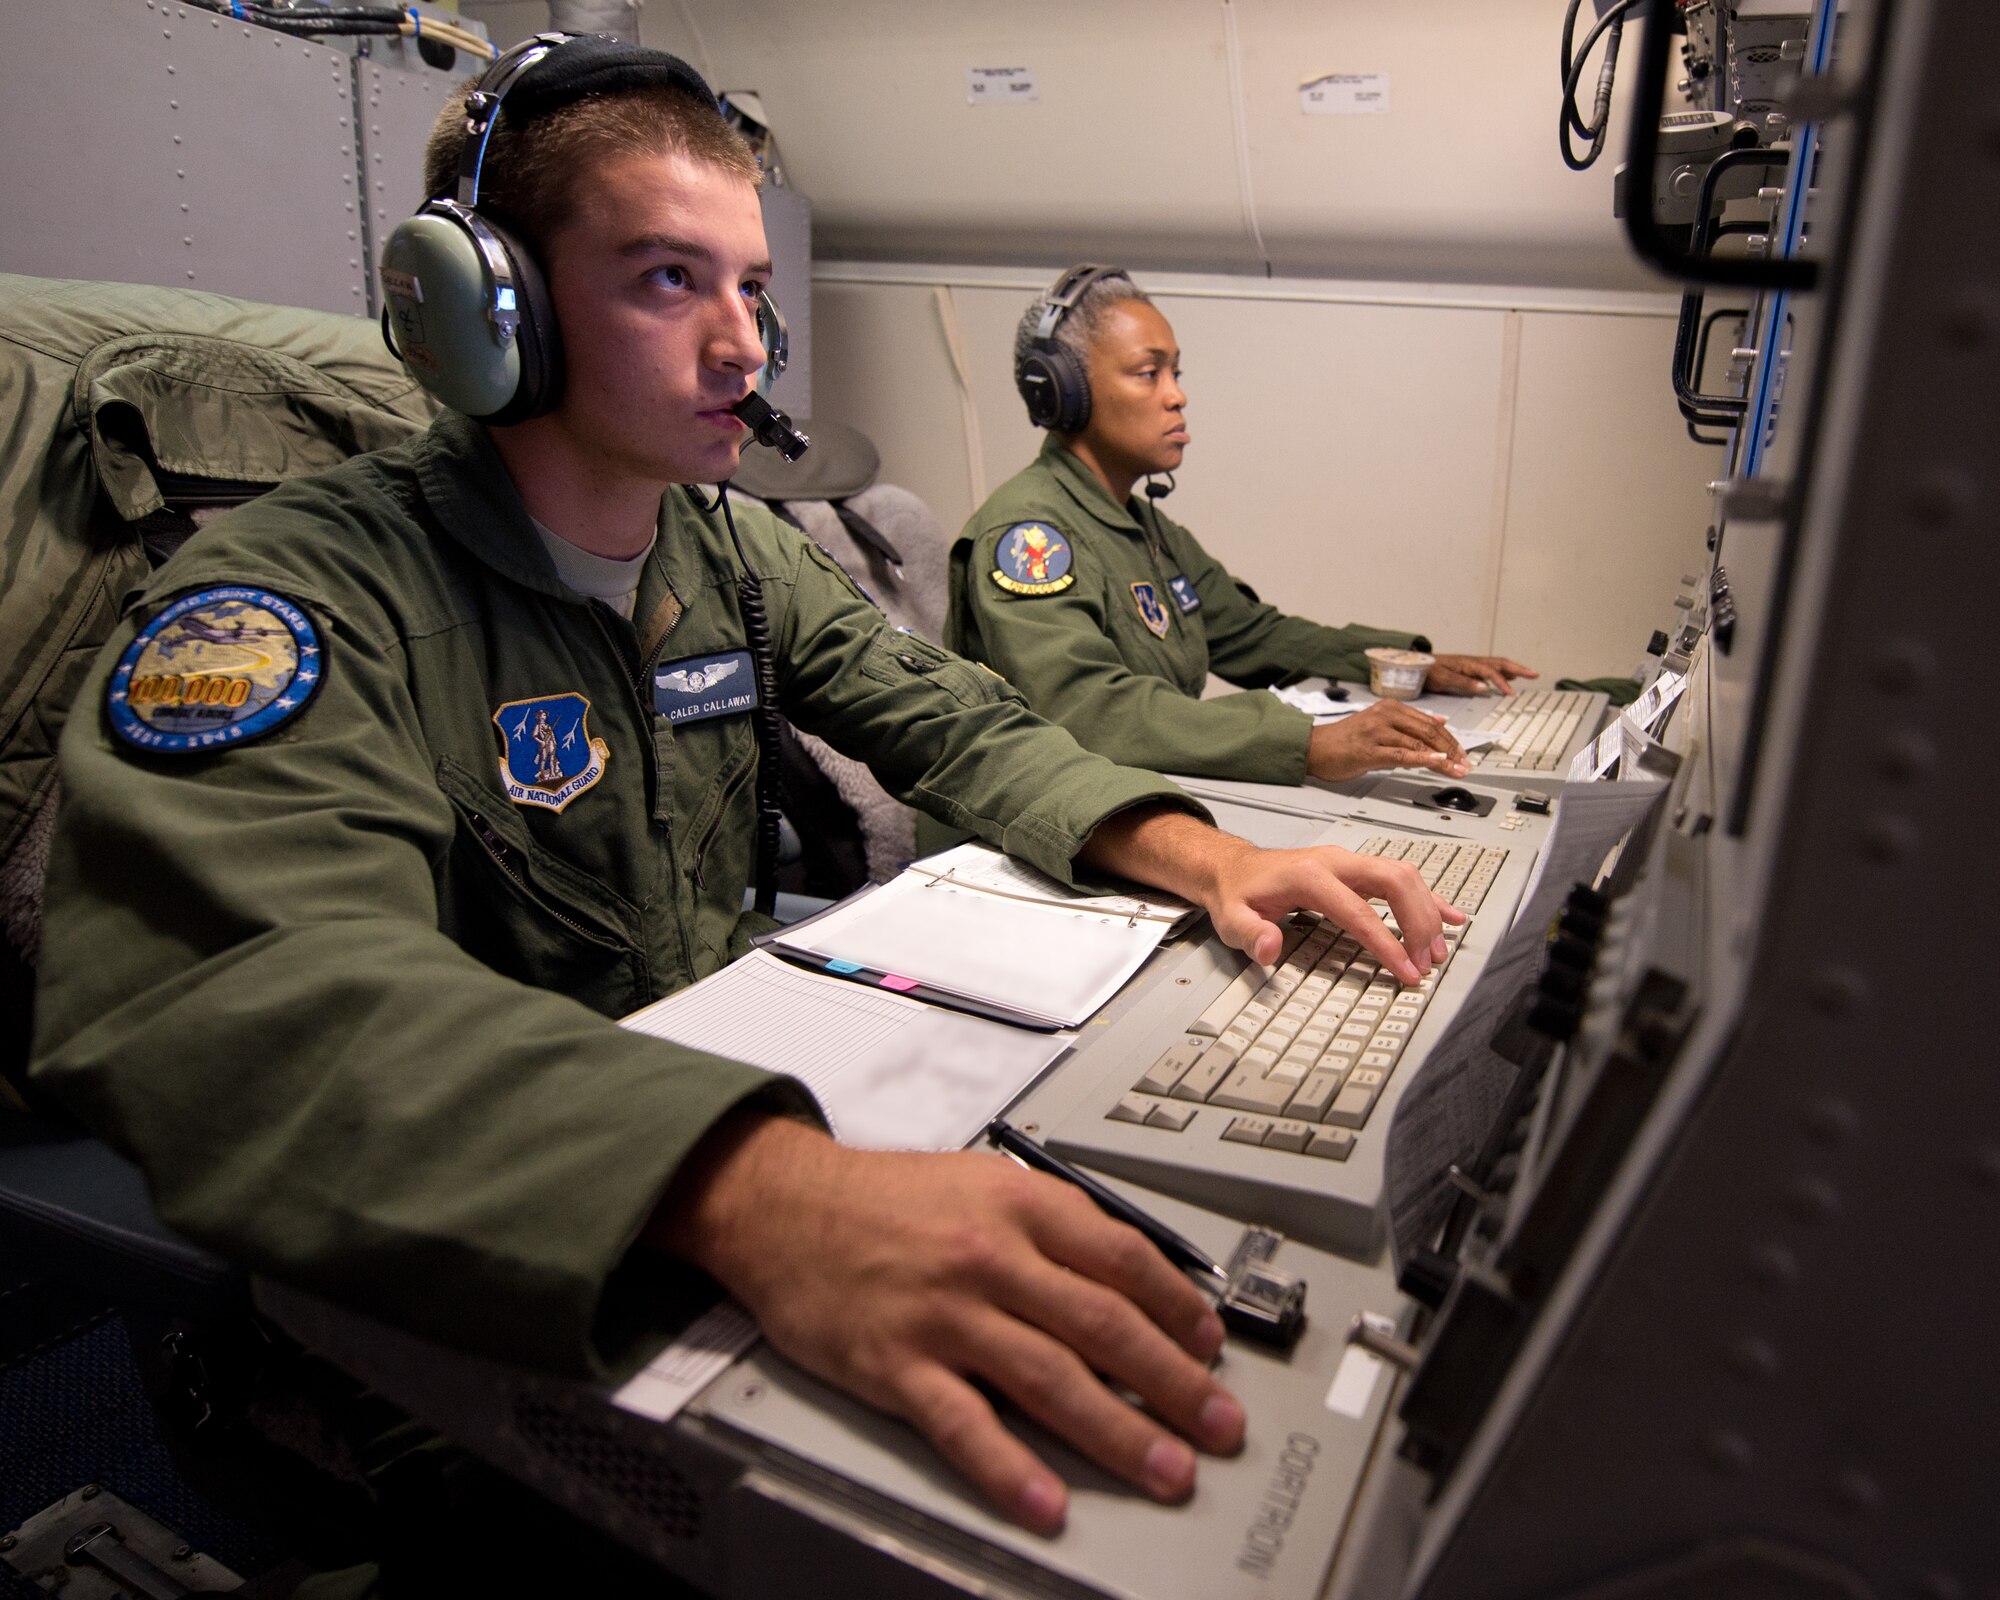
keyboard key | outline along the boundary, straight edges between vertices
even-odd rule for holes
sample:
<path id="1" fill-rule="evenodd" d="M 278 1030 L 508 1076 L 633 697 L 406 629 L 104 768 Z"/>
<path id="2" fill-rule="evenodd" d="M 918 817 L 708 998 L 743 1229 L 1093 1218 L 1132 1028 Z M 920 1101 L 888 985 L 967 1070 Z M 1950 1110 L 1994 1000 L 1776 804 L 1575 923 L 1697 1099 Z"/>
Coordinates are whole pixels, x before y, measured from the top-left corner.
<path id="1" fill-rule="evenodd" d="M 1169 1102 L 1157 1102 L 1150 1108 L 1146 1121 L 1147 1126 L 1174 1132 L 1184 1131 L 1193 1119 L 1197 1110 L 1192 1106 L 1174 1104 Z"/>
<path id="2" fill-rule="evenodd" d="M 1244 1068 L 1239 1068 L 1230 1074 L 1224 1084 L 1209 1097 L 1212 1104 L 1239 1110 L 1257 1112 L 1276 1112 L 1283 1109 L 1291 1097 L 1294 1085 L 1281 1079 L 1272 1079 Z"/>
<path id="3" fill-rule="evenodd" d="M 1223 1140 L 1256 1145 L 1261 1145 L 1271 1128 L 1271 1122 L 1267 1118 L 1255 1116 L 1241 1116 L 1234 1119 L 1222 1135 Z"/>
<path id="4" fill-rule="evenodd" d="M 1387 1071 L 1379 1067 L 1364 1067 L 1354 1070 L 1347 1078 L 1346 1087 L 1378 1090 L 1386 1080 Z"/>
<path id="5" fill-rule="evenodd" d="M 1366 1089 L 1343 1088 L 1327 1111 L 1325 1121 L 1330 1124 L 1348 1128 L 1359 1128 L 1364 1124 L 1375 1098 L 1375 1091 Z"/>
<path id="6" fill-rule="evenodd" d="M 1397 1052 L 1377 1049 L 1365 1052 L 1359 1059 L 1356 1069 L 1386 1073 L 1392 1071 L 1397 1059 Z"/>
<path id="7" fill-rule="evenodd" d="M 1315 1123 L 1323 1120 L 1324 1113 L 1343 1084 L 1344 1073 L 1322 1069 L 1310 1073 L 1285 1109 L 1288 1115 Z"/>
<path id="8" fill-rule="evenodd" d="M 1120 1098 L 1108 1114 L 1109 1120 L 1144 1125 L 1153 1102 L 1137 1094 L 1129 1093 Z"/>
<path id="9" fill-rule="evenodd" d="M 1183 1042 L 1169 1047 L 1146 1073 L 1135 1087 L 1142 1092 L 1158 1095 L 1167 1095 L 1182 1078 L 1201 1053 L 1202 1045 Z"/>
<path id="10" fill-rule="evenodd" d="M 1304 1152 L 1309 1155 L 1338 1160 L 1346 1160 L 1355 1143 L 1353 1133 L 1343 1128 L 1319 1128 L 1312 1132 Z"/>
<path id="11" fill-rule="evenodd" d="M 1273 1121 L 1271 1129 L 1263 1141 L 1265 1147 L 1295 1152 L 1302 1151 L 1315 1129 L 1302 1122 L 1284 1119 Z"/>
<path id="12" fill-rule="evenodd" d="M 1224 1051 L 1217 1046 L 1209 1049 L 1198 1059 L 1172 1091 L 1172 1098 L 1184 1101 L 1205 1101 L 1235 1065 L 1235 1055 Z"/>

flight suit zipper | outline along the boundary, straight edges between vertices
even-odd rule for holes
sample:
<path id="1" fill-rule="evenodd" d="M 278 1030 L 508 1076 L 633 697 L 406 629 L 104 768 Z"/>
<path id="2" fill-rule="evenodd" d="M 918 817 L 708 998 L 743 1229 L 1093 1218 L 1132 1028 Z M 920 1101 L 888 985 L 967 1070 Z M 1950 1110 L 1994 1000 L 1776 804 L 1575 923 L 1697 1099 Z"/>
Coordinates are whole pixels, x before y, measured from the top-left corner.
<path id="1" fill-rule="evenodd" d="M 499 870 L 513 882 L 533 905 L 574 932 L 594 942 L 623 946 L 624 940 L 612 938 L 603 930 L 589 927 L 550 904 L 512 864 L 515 852 L 493 824 L 480 812 L 468 808 L 463 812 L 474 835 Z"/>
<path id="2" fill-rule="evenodd" d="M 754 759 L 742 767 L 724 790 L 715 813 L 695 849 L 692 877 L 697 890 L 705 889 L 704 871 L 706 854 L 714 841 L 727 814 L 730 802 L 741 788 L 747 776 L 755 770 L 756 763 Z"/>

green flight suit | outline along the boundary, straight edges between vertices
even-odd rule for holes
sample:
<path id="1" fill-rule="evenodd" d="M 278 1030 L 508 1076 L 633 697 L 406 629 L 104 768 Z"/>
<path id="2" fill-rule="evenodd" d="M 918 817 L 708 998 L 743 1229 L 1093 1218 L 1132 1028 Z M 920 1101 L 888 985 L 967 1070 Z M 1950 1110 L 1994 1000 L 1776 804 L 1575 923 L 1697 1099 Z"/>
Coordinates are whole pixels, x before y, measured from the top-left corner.
<path id="1" fill-rule="evenodd" d="M 751 719 L 740 711 L 676 724 L 655 713 L 655 672 L 744 648 L 734 557 L 720 520 L 669 494 L 631 622 L 564 589 L 485 430 L 449 413 L 418 439 L 277 489 L 199 533 L 146 585 L 85 683 L 60 749 L 65 797 L 51 869 L 34 1074 L 145 1167 L 160 1214 L 185 1234 L 250 1267 L 430 1337 L 540 1368 L 579 1373 L 630 1360 L 635 1339 L 693 1275 L 620 1266 L 678 1166 L 708 1127 L 746 1098 L 809 1117 L 814 1103 L 797 1082 L 620 1029 L 610 1020 L 715 970 L 747 946 L 756 759 Z M 1163 781 L 1083 753 L 991 673 L 891 627 L 826 556 L 759 508 L 735 512 L 770 615 L 781 709 L 800 727 L 870 764 L 893 793 L 1060 876 L 1099 821 L 1139 801 L 1191 802 Z M 174 755 L 136 749 L 111 732 L 107 703 L 122 650 L 169 601 L 218 585 L 261 586 L 310 617 L 325 649 L 317 696 L 264 736 L 223 750 Z M 509 799 L 499 710 L 563 694 L 584 697 L 597 774 L 561 808 Z"/>
<path id="2" fill-rule="evenodd" d="M 985 662 L 1022 690 L 1036 711 L 1069 729 L 1083 746 L 1118 762 L 1165 772 L 1286 784 L 1304 781 L 1311 718 L 1266 693 L 1199 699 L 1210 671 L 1241 687 L 1258 688 L 1316 674 L 1365 681 L 1369 646 L 1410 647 L 1418 635 L 1355 625 L 1335 629 L 1287 615 L 1262 602 L 1209 555 L 1187 529 L 1133 499 L 1120 507 L 1083 463 L 1050 434 L 1035 461 L 996 490 L 970 519 L 952 550 L 946 644 L 960 653 Z M 1001 582 L 1001 546 L 1020 523 L 1039 523 L 1060 533 L 1070 562 L 1061 587 Z"/>

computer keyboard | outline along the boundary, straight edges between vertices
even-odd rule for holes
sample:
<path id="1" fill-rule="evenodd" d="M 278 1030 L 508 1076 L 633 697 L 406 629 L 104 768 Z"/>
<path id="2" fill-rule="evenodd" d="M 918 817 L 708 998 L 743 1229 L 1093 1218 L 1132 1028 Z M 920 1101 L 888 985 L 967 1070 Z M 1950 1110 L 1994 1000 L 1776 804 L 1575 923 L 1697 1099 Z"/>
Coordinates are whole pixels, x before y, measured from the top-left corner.
<path id="1" fill-rule="evenodd" d="M 1365 1256 L 1379 1243 L 1383 1145 L 1402 1086 L 1476 979 L 1517 901 L 1535 852 L 1455 839 L 1375 833 L 1349 847 L 1414 863 L 1427 883 L 1469 916 L 1464 925 L 1446 930 L 1448 957 L 1416 986 L 1402 987 L 1345 930 L 1306 913 L 1292 919 L 1279 961 L 1269 969 L 1243 962 L 1214 941 L 1182 958 L 1081 1049 L 1067 1077 L 1091 1085 L 1064 1098 L 1060 1085 L 1037 1097 L 1045 1118 L 1039 1136 L 1064 1155 L 1320 1246 Z M 1117 1066 L 1092 1072 L 1094 1060 Z"/>
<path id="2" fill-rule="evenodd" d="M 1570 745 L 1584 717 L 1591 712 L 1599 697 L 1588 691 L 1527 690 L 1498 702 L 1477 725 L 1475 731 L 1498 734 L 1501 742 L 1467 754 L 1473 770 L 1483 772 L 1517 771 L 1552 772 L 1567 769 Z"/>

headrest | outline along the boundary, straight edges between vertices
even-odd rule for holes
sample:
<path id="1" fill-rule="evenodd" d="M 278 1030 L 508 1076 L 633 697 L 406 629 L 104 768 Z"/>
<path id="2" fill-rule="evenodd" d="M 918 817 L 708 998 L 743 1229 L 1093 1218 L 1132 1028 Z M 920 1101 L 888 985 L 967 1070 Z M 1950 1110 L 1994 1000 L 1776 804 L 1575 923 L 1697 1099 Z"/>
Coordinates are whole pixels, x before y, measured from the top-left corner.
<path id="1" fill-rule="evenodd" d="M 584 36 L 571 39 L 534 62 L 507 91 L 503 113 L 516 128 L 591 94 L 624 92 L 654 87 L 676 88 L 721 116 L 721 108 L 709 85 L 691 65 L 670 54 L 606 36 Z"/>
<path id="2" fill-rule="evenodd" d="M 798 418 L 794 424 L 812 440 L 811 448 L 797 462 L 788 462 L 775 450 L 746 450 L 730 486 L 767 501 L 834 501 L 857 494 L 873 483 L 880 468 L 879 452 L 867 437 L 854 428 L 832 421 Z"/>

